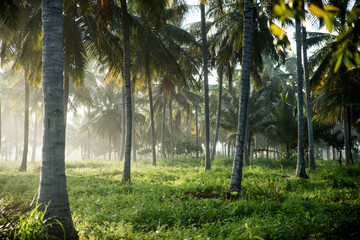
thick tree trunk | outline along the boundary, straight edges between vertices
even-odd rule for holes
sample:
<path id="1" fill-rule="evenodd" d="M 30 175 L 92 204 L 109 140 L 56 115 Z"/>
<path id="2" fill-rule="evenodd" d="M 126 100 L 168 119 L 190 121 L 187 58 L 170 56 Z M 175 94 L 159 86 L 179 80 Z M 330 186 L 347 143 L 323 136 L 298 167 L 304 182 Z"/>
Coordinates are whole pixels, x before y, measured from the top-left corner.
<path id="1" fill-rule="evenodd" d="M 199 146 L 199 137 L 198 122 L 198 106 L 196 103 L 195 108 L 195 120 L 196 124 L 195 122 L 196 138 L 196 158 L 199 158 L 199 150 L 198 152 Z"/>
<path id="2" fill-rule="evenodd" d="M 126 114 L 126 129 L 125 150 L 124 173 L 122 181 L 126 183 L 131 181 L 130 177 L 131 157 L 132 120 L 132 104 L 131 93 L 130 60 L 130 41 L 129 24 L 126 0 L 121 0 L 121 18 L 123 31 L 124 53 L 124 75 L 125 77 L 124 82 L 125 86 Z"/>
<path id="3" fill-rule="evenodd" d="M 150 105 L 150 115 L 151 127 L 151 131 L 152 149 L 152 165 L 155 166 L 156 166 L 156 154 L 155 145 L 156 141 L 155 138 L 154 121 L 154 115 L 153 102 L 152 93 L 151 82 L 148 82 L 148 90 Z"/>
<path id="4" fill-rule="evenodd" d="M 121 142 L 121 146 L 119 160 L 122 161 L 124 157 L 125 147 L 125 135 L 126 129 L 125 131 L 126 124 L 125 126 L 126 119 L 126 115 L 125 110 L 126 112 L 125 97 L 125 87 L 123 84 L 122 89 L 122 125 Z"/>
<path id="5" fill-rule="evenodd" d="M 211 168 L 210 155 L 210 131 L 209 110 L 209 97 L 208 76 L 208 50 L 206 36 L 205 12 L 205 5 L 204 1 L 201 1 L 200 5 L 201 15 L 201 22 L 202 44 L 203 63 L 204 79 L 204 99 L 205 121 L 205 170 L 210 170 Z"/>
<path id="6" fill-rule="evenodd" d="M 345 164 L 348 165 L 350 164 L 350 149 L 349 134 L 348 117 L 347 113 L 347 109 L 344 104 L 343 111 L 343 119 L 344 131 L 344 135 L 345 153 Z"/>
<path id="7" fill-rule="evenodd" d="M 304 148 L 304 131 L 303 108 L 303 80 L 301 47 L 301 24 L 299 20 L 296 20 L 296 36 L 297 58 L 297 81 L 298 87 L 297 85 L 298 102 L 297 106 L 298 120 L 298 154 L 297 161 L 296 176 L 303 178 L 308 178 L 305 167 Z"/>
<path id="8" fill-rule="evenodd" d="M 33 163 L 35 162 L 36 154 L 37 138 L 38 125 L 37 118 L 37 113 L 35 112 L 34 126 L 33 141 L 32 151 L 31 162 Z"/>
<path id="9" fill-rule="evenodd" d="M 27 78 L 27 71 L 26 69 L 24 74 L 25 90 L 25 94 L 24 119 L 24 138 L 23 142 L 24 142 L 23 148 L 23 152 L 21 165 L 19 169 L 20 172 L 25 172 L 27 169 L 27 164 L 28 146 L 29 126 L 29 84 Z"/>
<path id="10" fill-rule="evenodd" d="M 169 102 L 169 123 L 170 127 L 171 143 L 171 158 L 174 158 L 174 141 L 173 124 L 173 115 L 172 104 L 172 100 L 170 97 Z"/>
<path id="11" fill-rule="evenodd" d="M 235 192 L 240 193 L 241 189 L 242 175 L 244 146 L 245 142 L 246 129 L 248 106 L 250 87 L 251 56 L 252 52 L 253 10 L 254 6 L 252 0 L 244 0 L 244 11 L 243 34 L 243 49 L 242 64 L 241 85 L 240 89 L 241 93 L 239 104 L 238 126 L 236 140 L 236 153 L 234 159 L 230 185 L 229 192 Z"/>
<path id="12" fill-rule="evenodd" d="M 42 165 L 41 169 L 37 203 L 39 210 L 44 211 L 47 204 L 45 218 L 55 218 L 63 225 L 61 226 L 54 221 L 52 226 L 49 230 L 51 234 L 59 238 L 64 238 L 63 230 L 65 229 L 66 239 L 77 239 L 78 237 L 72 222 L 66 184 L 65 165 L 65 134 L 64 117 L 63 94 L 63 63 L 62 4 L 62 0 L 55 0 L 51 1 L 42 1 L 42 8 L 43 32 L 43 43 L 42 47 L 43 55 L 43 82 L 44 104 L 44 111 Z"/>
<path id="13" fill-rule="evenodd" d="M 224 68 L 220 67 L 219 74 L 219 90 L 218 95 L 219 93 L 218 102 L 217 117 L 216 124 L 215 135 L 213 144 L 212 151 L 211 159 L 213 160 L 216 154 L 216 147 L 218 139 L 219 130 L 221 115 L 221 109 L 222 91 L 223 73 L 223 69 Z"/>
<path id="14" fill-rule="evenodd" d="M 315 167 L 314 148 L 314 141 L 313 132 L 312 117 L 311 98 L 311 94 L 309 76 L 309 70 L 307 54 L 307 32 L 305 27 L 302 27 L 302 33 L 303 53 L 304 71 L 305 75 L 306 95 L 306 108 L 307 112 L 308 132 L 308 137 L 309 153 L 308 157 L 309 163 L 309 167 L 311 170 L 315 170 L 316 166 Z"/>
<path id="15" fill-rule="evenodd" d="M 165 129 L 166 113 L 166 95 L 164 91 L 163 96 L 163 105 L 162 116 L 162 120 L 161 137 L 161 150 L 162 158 L 166 158 L 165 147 Z"/>

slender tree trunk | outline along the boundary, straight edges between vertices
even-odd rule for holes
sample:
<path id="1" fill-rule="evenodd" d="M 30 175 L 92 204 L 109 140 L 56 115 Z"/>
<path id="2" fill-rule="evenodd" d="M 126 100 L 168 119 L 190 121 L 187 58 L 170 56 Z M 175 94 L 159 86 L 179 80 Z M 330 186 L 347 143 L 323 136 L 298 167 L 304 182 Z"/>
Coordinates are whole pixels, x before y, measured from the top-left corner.
<path id="1" fill-rule="evenodd" d="M 122 89 L 122 125 L 121 142 L 121 147 L 119 160 L 122 161 L 124 157 L 125 147 L 125 134 L 126 130 L 125 129 L 126 115 L 125 110 L 126 112 L 125 97 L 125 87 L 123 84 Z"/>
<path id="2" fill-rule="evenodd" d="M 199 158 L 199 150 L 198 152 L 199 146 L 199 137 L 198 122 L 198 106 L 196 103 L 195 108 L 195 120 L 196 124 L 195 122 L 196 138 L 196 158 Z"/>
<path id="3" fill-rule="evenodd" d="M 307 32 L 305 27 L 302 27 L 302 34 L 303 52 L 304 72 L 305 76 L 306 94 L 306 108 L 307 112 L 308 132 L 308 137 L 309 153 L 308 157 L 309 163 L 309 167 L 311 170 L 315 170 L 316 165 L 315 167 L 314 148 L 314 139 L 313 134 L 312 117 L 311 98 L 311 94 L 309 76 L 309 70 L 307 54 Z"/>
<path id="4" fill-rule="evenodd" d="M 217 117 L 216 124 L 215 135 L 213 144 L 212 151 L 211 159 L 213 160 L 216 154 L 216 147 L 218 139 L 219 128 L 220 124 L 221 113 L 221 109 L 222 91 L 223 73 L 223 69 L 224 68 L 220 67 L 219 72 L 219 90 L 218 95 L 219 93 L 218 102 Z"/>
<path id="5" fill-rule="evenodd" d="M 112 146 L 111 147 L 112 143 L 112 138 L 111 140 L 112 137 L 110 132 L 109 134 L 109 151 L 108 160 L 110 161 L 111 160 Z"/>
<path id="6" fill-rule="evenodd" d="M 155 138 L 154 121 L 154 114 L 153 103 L 152 92 L 151 83 L 149 80 L 148 85 L 148 90 L 150 105 L 150 112 L 151 130 L 152 148 L 152 165 L 155 166 L 156 166 L 156 154 L 155 145 L 156 141 Z"/>
<path id="7" fill-rule="evenodd" d="M 255 133 L 254 138 L 254 158 L 257 159 L 257 138 Z"/>
<path id="8" fill-rule="evenodd" d="M 228 67 L 228 88 L 230 93 L 232 93 L 233 89 L 233 79 L 232 68 L 230 64 L 230 63 L 229 61 L 227 65 Z"/>
<path id="9" fill-rule="evenodd" d="M 298 156 L 297 161 L 296 176 L 303 178 L 308 178 L 305 168 L 304 147 L 304 131 L 303 108 L 303 79 L 301 49 L 301 24 L 299 20 L 296 20 L 296 35 L 297 57 L 297 81 L 298 87 L 297 85 L 298 102 L 297 106 L 298 116 Z"/>
<path id="10" fill-rule="evenodd" d="M 64 238 L 63 228 L 65 231 L 66 239 L 77 239 L 78 237 L 73 225 L 70 212 L 69 200 L 67 194 L 65 168 L 65 134 L 64 117 L 63 94 L 63 63 L 62 0 L 55 0 L 51 1 L 42 1 L 42 8 L 43 32 L 43 43 L 42 47 L 43 55 L 43 79 L 44 105 L 43 154 L 37 203 L 39 210 L 44 211 L 47 203 L 45 218 L 55 218 L 63 225 L 61 226 L 54 222 L 49 230 L 51 234 L 55 235 L 59 238 Z"/>
<path id="11" fill-rule="evenodd" d="M 170 97 L 169 102 L 169 114 L 170 112 L 169 119 L 170 117 L 169 122 L 170 127 L 171 143 L 171 158 L 174 158 L 174 141 L 173 124 L 173 115 L 172 104 L 172 100 Z"/>
<path id="12" fill-rule="evenodd" d="M 137 158 L 136 147 L 137 147 L 136 140 L 135 123 L 135 98 L 134 94 L 136 93 L 133 93 L 132 96 L 132 113 L 133 111 L 132 120 L 132 127 L 133 125 L 132 132 L 132 142 L 133 158 L 133 162 L 137 162 Z"/>
<path id="13" fill-rule="evenodd" d="M 235 192 L 240 193 L 241 189 L 242 176 L 243 160 L 243 154 L 245 141 L 246 129 L 248 106 L 250 87 L 251 56 L 252 52 L 253 10 L 254 6 L 252 0 L 244 0 L 244 11 L 243 34 L 243 49 L 242 62 L 241 87 L 241 94 L 239 104 L 238 126 L 236 140 L 236 152 L 234 160 L 229 191 L 230 192 Z"/>
<path id="14" fill-rule="evenodd" d="M 349 134 L 349 130 L 348 121 L 347 117 L 348 117 L 347 113 L 347 109 L 344 104 L 343 111 L 343 118 L 344 130 L 344 134 L 345 152 L 345 163 L 347 167 L 350 163 L 350 149 Z"/>
<path id="15" fill-rule="evenodd" d="M 25 111 L 24 118 L 24 142 L 22 160 L 21 165 L 19 169 L 20 172 L 25 172 L 27 169 L 27 161 L 28 149 L 28 145 L 29 125 L 29 85 L 27 79 L 27 71 L 26 69 L 24 74 L 25 90 L 25 106 L 24 113 Z"/>
<path id="16" fill-rule="evenodd" d="M 37 131 L 38 126 L 37 117 L 37 113 L 35 112 L 34 126 L 33 141 L 32 151 L 31 162 L 34 163 L 35 161 L 36 154 L 37 138 L 37 133 L 38 129 Z"/>
<path id="17" fill-rule="evenodd" d="M 14 115 L 15 131 L 15 162 L 17 162 L 18 158 L 18 127 L 16 115 Z"/>
<path id="18" fill-rule="evenodd" d="M 270 158 L 269 157 L 269 146 L 267 140 L 266 142 L 266 159 Z"/>
<path id="19" fill-rule="evenodd" d="M 353 159 L 351 147 L 352 145 L 351 141 L 352 137 L 351 132 L 351 114 L 350 109 L 349 107 L 345 108 L 347 109 L 347 114 L 348 128 L 348 132 L 349 146 L 350 144 L 349 151 L 350 162 L 353 166 L 354 165 L 354 161 Z"/>
<path id="20" fill-rule="evenodd" d="M 121 18 L 123 31 L 124 53 L 124 75 L 125 77 L 124 82 L 125 86 L 126 114 L 126 131 L 125 150 L 124 173 L 122 181 L 126 183 L 131 181 L 130 177 L 131 157 L 131 149 L 132 127 L 132 104 L 131 93 L 130 60 L 130 42 L 129 23 L 127 9 L 127 5 L 126 0 L 121 0 Z"/>
<path id="21" fill-rule="evenodd" d="M 211 168 L 210 155 L 210 136 L 209 105 L 209 98 L 208 77 L 208 50 L 206 36 L 205 10 L 205 1 L 201 0 L 200 6 L 201 14 L 201 21 L 202 43 L 203 64 L 204 76 L 204 93 L 205 121 L 205 170 L 210 170 Z"/>
<path id="22" fill-rule="evenodd" d="M 161 138 L 161 148 L 162 158 L 166 158 L 165 147 L 165 128 L 166 112 L 166 95 L 164 91 L 163 96 L 163 104 L 162 117 L 162 121 Z"/>

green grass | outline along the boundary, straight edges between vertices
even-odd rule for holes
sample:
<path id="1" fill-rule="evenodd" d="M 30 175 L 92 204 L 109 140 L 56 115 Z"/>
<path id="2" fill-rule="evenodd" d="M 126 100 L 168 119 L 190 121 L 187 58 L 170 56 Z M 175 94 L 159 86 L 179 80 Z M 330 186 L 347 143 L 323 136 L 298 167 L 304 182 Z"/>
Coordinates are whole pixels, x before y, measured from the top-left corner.
<path id="1" fill-rule="evenodd" d="M 66 171 L 69 195 L 73 219 L 81 239 L 266 239 L 360 239 L 360 166 L 340 167 L 334 162 L 318 161 L 316 170 L 309 173 L 310 180 L 294 178 L 296 159 L 280 160 L 256 159 L 251 166 L 244 169 L 242 192 L 239 200 L 231 201 L 227 199 L 227 189 L 230 182 L 232 159 L 215 159 L 211 170 L 204 173 L 202 160 L 197 159 L 160 159 L 156 167 L 151 166 L 150 159 L 132 165 L 132 184 L 121 185 L 123 163 L 102 161 L 68 162 Z M 27 173 L 18 173 L 16 168 L 4 163 L 0 163 L 0 179 L 0 198 L 7 197 L 10 201 L 30 203 L 36 194 L 39 178 L 39 166 L 31 166 Z"/>

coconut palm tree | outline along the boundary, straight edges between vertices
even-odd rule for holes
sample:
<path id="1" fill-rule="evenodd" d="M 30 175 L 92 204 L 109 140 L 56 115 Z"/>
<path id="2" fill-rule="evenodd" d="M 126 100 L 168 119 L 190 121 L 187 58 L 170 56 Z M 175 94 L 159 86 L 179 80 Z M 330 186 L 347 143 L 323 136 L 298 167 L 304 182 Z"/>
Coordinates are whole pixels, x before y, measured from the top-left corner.
<path id="1" fill-rule="evenodd" d="M 64 237 L 64 231 L 67 238 L 70 239 L 77 238 L 77 232 L 75 231 L 71 216 L 66 184 L 65 167 L 64 153 L 65 149 L 65 134 L 63 108 L 63 56 L 62 29 L 62 0 L 54 1 L 42 1 L 42 8 L 43 32 L 43 79 L 44 101 L 44 111 L 43 156 L 37 202 L 40 210 L 45 211 L 45 204 L 48 204 L 44 218 L 55 218 L 60 222 L 62 226 L 54 222 L 53 227 L 48 231 L 52 234 L 60 238 Z"/>
<path id="2" fill-rule="evenodd" d="M 240 193 L 241 189 L 242 174 L 243 162 L 243 156 L 245 141 L 248 102 L 250 89 L 250 74 L 251 68 L 252 40 L 252 36 L 253 14 L 254 5 L 252 0 L 245 0 L 244 3 L 243 40 L 242 68 L 241 83 L 241 92 L 239 104 L 240 108 L 238 118 L 238 126 L 236 140 L 236 150 L 230 184 L 229 192 L 235 192 Z"/>

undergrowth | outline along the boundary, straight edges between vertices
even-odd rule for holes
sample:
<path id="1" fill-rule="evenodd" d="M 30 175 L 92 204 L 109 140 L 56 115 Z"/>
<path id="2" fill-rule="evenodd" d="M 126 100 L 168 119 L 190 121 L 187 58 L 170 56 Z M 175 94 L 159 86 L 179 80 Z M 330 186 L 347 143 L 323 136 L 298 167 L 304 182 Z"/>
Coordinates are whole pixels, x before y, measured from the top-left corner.
<path id="1" fill-rule="evenodd" d="M 202 159 L 181 158 L 177 159 L 158 159 L 158 166 L 153 167 L 149 159 L 132 165 L 132 184 L 121 185 L 123 162 L 105 161 L 68 162 L 66 172 L 71 209 L 74 222 L 81 239 L 261 239 L 360 239 L 359 223 L 360 219 L 360 166 L 340 167 L 334 162 L 317 161 L 317 170 L 309 172 L 310 179 L 305 180 L 294 177 L 296 159 L 257 159 L 252 161 L 252 165 L 244 169 L 241 196 L 235 201 L 230 200 L 227 193 L 231 175 L 232 159 L 218 158 L 213 161 L 212 170 L 204 172 Z M 6 197 L 11 202 L 31 202 L 36 192 L 39 179 L 39 167 L 33 166 L 27 173 L 18 173 L 15 166 L 1 163 L 8 171 L 0 171 L 0 198 Z"/>

